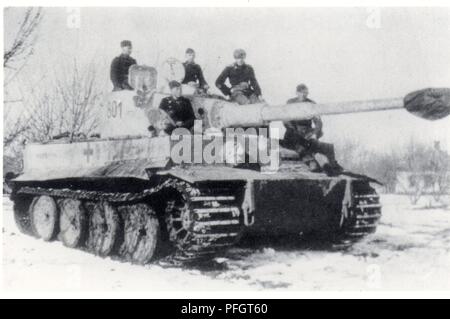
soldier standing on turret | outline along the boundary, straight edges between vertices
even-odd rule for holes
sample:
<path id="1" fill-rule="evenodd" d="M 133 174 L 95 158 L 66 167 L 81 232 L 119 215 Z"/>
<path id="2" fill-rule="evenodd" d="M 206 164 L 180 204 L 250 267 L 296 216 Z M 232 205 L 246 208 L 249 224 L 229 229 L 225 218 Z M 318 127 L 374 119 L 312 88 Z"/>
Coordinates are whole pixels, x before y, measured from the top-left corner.
<path id="1" fill-rule="evenodd" d="M 234 51 L 235 63 L 226 67 L 216 80 L 215 84 L 225 96 L 229 96 L 231 99 L 239 104 L 251 104 L 260 102 L 262 99 L 262 95 L 260 87 L 256 79 L 254 71 L 251 65 L 245 63 L 246 53 L 243 49 L 238 49 Z M 228 78 L 231 87 L 227 86 L 225 83 Z"/>
<path id="2" fill-rule="evenodd" d="M 322 119 L 318 116 L 316 116 L 311 119 L 305 120 L 297 120 L 285 122 L 286 132 L 283 140 L 280 141 L 280 145 L 286 148 L 291 149 L 297 152 L 302 160 L 307 164 L 311 171 L 320 171 L 321 169 L 314 157 L 315 153 L 323 154 L 327 157 L 329 164 L 323 167 L 327 173 L 336 174 L 342 172 L 342 168 L 337 162 L 335 158 L 334 144 L 320 142 L 319 140 L 323 135 L 322 126 L 323 128 Z M 306 85 L 302 84 L 297 86 L 296 91 L 297 97 L 288 100 L 287 104 L 299 103 L 306 102 L 315 104 L 315 102 L 308 98 L 308 89 Z"/>
<path id="3" fill-rule="evenodd" d="M 131 65 L 137 64 L 136 60 L 130 56 L 132 51 L 132 45 L 131 41 L 127 40 L 122 40 L 121 44 L 122 54 L 114 58 L 111 64 L 110 74 L 111 80 L 113 84 L 113 91 L 128 90 L 133 90 L 129 83 L 128 78 L 129 69 Z"/>
<path id="4" fill-rule="evenodd" d="M 205 92 L 209 89 L 209 86 L 204 78 L 202 70 L 200 66 L 195 61 L 195 52 L 192 48 L 188 48 L 185 53 L 186 57 L 186 60 L 183 64 L 185 71 L 185 75 L 182 84 L 187 84 L 195 87 Z"/>

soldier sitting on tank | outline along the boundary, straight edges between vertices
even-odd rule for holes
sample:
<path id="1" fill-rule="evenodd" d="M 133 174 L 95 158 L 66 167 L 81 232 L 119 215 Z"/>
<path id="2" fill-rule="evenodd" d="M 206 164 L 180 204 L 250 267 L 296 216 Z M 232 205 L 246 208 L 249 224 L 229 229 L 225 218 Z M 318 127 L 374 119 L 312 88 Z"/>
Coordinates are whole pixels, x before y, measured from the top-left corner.
<path id="1" fill-rule="evenodd" d="M 133 90 L 129 83 L 128 78 L 129 70 L 130 66 L 137 64 L 136 60 L 130 56 L 132 51 L 132 45 L 131 41 L 127 40 L 122 40 L 121 44 L 122 54 L 114 58 L 111 64 L 110 73 L 110 77 L 113 84 L 113 91 L 128 90 Z"/>
<path id="2" fill-rule="evenodd" d="M 281 146 L 296 151 L 304 163 L 308 165 L 309 169 L 314 172 L 322 171 L 322 169 L 316 160 L 314 154 L 318 153 L 326 156 L 329 163 L 324 165 L 323 170 L 330 175 L 338 174 L 342 172 L 342 167 L 336 162 L 334 148 L 333 144 L 320 142 L 319 140 L 323 135 L 322 126 L 322 119 L 318 116 L 316 116 L 311 119 L 305 120 L 297 120 L 285 122 L 286 132 L 283 140 L 279 141 Z M 316 104 L 315 102 L 308 98 L 308 89 L 306 85 L 302 84 L 297 86 L 296 91 L 297 97 L 289 99 L 286 104 L 289 104 L 307 102 Z"/>
<path id="3" fill-rule="evenodd" d="M 243 49 L 238 49 L 234 51 L 235 63 L 226 67 L 219 76 L 215 82 L 216 86 L 220 89 L 223 94 L 239 104 L 252 104 L 262 101 L 262 95 L 260 87 L 256 79 L 254 71 L 251 65 L 245 63 L 246 53 Z M 225 84 L 227 78 L 231 86 L 231 87 Z"/>
<path id="4" fill-rule="evenodd" d="M 162 99 L 158 108 L 162 110 L 167 114 L 167 117 L 163 123 L 163 130 L 166 134 L 170 135 L 177 128 L 184 128 L 192 131 L 195 119 L 195 115 L 190 100 L 182 96 L 182 91 L 181 84 L 176 81 L 170 81 L 169 84 L 171 95 Z"/>
<path id="5" fill-rule="evenodd" d="M 195 51 L 191 48 L 187 48 L 185 54 L 186 60 L 183 64 L 185 71 L 185 75 L 182 84 L 186 84 L 197 88 L 200 93 L 205 93 L 208 91 L 209 87 L 203 75 L 202 69 L 195 61 Z"/>

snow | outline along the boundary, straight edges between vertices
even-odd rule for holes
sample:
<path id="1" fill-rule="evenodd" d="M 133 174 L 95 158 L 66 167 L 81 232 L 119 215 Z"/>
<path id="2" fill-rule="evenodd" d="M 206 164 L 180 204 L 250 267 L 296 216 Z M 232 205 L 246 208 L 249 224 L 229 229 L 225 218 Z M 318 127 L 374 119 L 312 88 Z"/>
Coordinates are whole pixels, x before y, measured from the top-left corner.
<path id="1" fill-rule="evenodd" d="M 19 233 L 14 223 L 11 202 L 5 197 L 3 201 L 3 265 L 3 287 L 4 291 L 139 291 L 213 291 L 334 290 L 342 291 L 365 290 L 371 291 L 388 290 L 448 290 L 450 286 L 450 210 L 443 208 L 427 208 L 423 202 L 415 206 L 410 205 L 407 197 L 395 195 L 382 195 L 381 199 L 384 205 L 383 216 L 376 233 L 347 249 L 335 249 L 315 243 L 300 242 L 296 243 L 265 240 L 259 244 L 243 243 L 213 261 L 211 267 L 169 268 L 154 264 L 143 266 L 132 265 L 108 258 L 97 257 L 80 250 L 66 248 L 59 242 L 44 242 Z"/>

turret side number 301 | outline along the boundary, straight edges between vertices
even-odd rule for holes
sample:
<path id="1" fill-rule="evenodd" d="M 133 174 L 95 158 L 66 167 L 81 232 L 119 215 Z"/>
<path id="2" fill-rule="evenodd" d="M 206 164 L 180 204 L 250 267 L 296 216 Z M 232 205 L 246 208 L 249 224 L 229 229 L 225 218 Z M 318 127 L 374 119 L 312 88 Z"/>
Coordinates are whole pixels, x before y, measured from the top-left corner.
<path id="1" fill-rule="evenodd" d="M 113 118 L 122 118 L 122 103 L 123 102 L 114 100 L 109 103 L 108 102 L 107 111 L 107 117 L 108 119 Z"/>

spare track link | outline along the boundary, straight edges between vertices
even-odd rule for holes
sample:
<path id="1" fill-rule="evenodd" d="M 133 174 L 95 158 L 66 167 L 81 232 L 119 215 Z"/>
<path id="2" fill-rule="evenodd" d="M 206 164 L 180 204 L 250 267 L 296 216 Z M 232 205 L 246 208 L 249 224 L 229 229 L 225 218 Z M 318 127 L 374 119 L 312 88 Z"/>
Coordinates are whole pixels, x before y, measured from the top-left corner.
<path id="1" fill-rule="evenodd" d="M 375 232 L 376 228 L 381 217 L 381 210 L 380 197 L 375 190 L 370 187 L 360 191 L 356 190 L 352 196 L 352 204 L 349 210 L 349 217 L 344 221 L 343 230 L 343 240 L 350 241 L 356 241 L 370 234 Z"/>
<path id="2" fill-rule="evenodd" d="M 37 196 L 46 195 L 59 198 L 68 198 L 92 201 L 106 201 L 114 203 L 125 204 L 143 200 L 148 197 L 166 189 L 175 189 L 182 197 L 184 202 L 183 223 L 179 223 L 173 215 L 174 211 L 165 211 L 173 218 L 166 218 L 169 234 L 177 231 L 179 236 L 171 235 L 170 239 L 178 249 L 173 257 L 181 261 L 187 261 L 196 260 L 215 253 L 219 250 L 235 244 L 242 232 L 241 211 L 231 190 L 223 189 L 212 190 L 208 189 L 199 189 L 184 181 L 171 178 L 156 186 L 137 193 L 119 193 L 96 191 L 36 187 L 25 186 L 19 189 L 17 193 Z"/>

